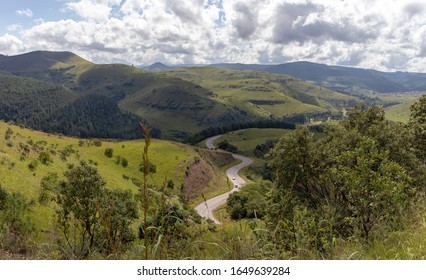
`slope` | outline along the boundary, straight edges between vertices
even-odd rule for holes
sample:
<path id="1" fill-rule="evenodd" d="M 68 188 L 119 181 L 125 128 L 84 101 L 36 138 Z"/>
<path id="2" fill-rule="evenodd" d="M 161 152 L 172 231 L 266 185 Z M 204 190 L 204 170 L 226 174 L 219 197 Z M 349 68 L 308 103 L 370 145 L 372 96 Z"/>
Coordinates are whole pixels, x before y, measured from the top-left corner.
<path id="1" fill-rule="evenodd" d="M 426 90 L 426 74 L 422 73 L 398 72 L 382 72 L 374 70 L 350 67 L 336 66 L 307 62 L 294 62 L 289 63 L 274 65 L 240 64 L 217 64 L 211 65 L 212 67 L 242 70 L 259 70 L 274 73 L 291 75 L 307 81 L 309 81 L 327 88 L 336 91 L 353 95 L 368 95 L 374 92 L 382 93 Z"/>
<path id="2" fill-rule="evenodd" d="M 145 147 L 143 140 L 121 141 L 110 141 L 88 140 L 52 135 L 27 129 L 0 121 L 0 185 L 8 191 L 22 193 L 32 204 L 32 210 L 36 223 L 42 231 L 49 229 L 49 224 L 53 217 L 53 210 L 43 206 L 37 202 L 40 191 L 40 180 L 49 173 L 54 172 L 61 177 L 69 164 L 76 164 L 81 159 L 95 166 L 101 175 L 107 182 L 107 187 L 111 189 L 125 189 L 136 193 L 142 177 L 139 167 L 142 160 L 141 150 Z M 149 178 L 149 184 L 154 188 L 162 186 L 166 179 L 173 182 L 175 186 L 181 186 L 187 176 L 186 172 L 189 166 L 193 164 L 198 155 L 192 147 L 178 143 L 168 141 L 153 139 L 149 149 L 150 163 L 156 167 L 156 172 L 151 174 Z M 106 148 L 113 149 L 113 156 L 109 159 L 104 153 Z M 169 191 L 176 195 L 180 195 L 181 188 L 177 187 Z M 43 161 L 42 154 L 51 160 Z M 127 159 L 127 165 L 123 165 L 123 159 Z"/>
<path id="3" fill-rule="evenodd" d="M 0 83 L 2 86 L 0 89 L 0 119 L 11 121 L 24 126 L 48 132 L 53 132 L 82 137 L 127 138 L 136 138 L 142 136 L 139 126 L 140 118 L 121 110 L 113 100 L 107 96 L 91 94 L 85 95 L 79 95 L 64 87 L 50 83 L 37 80 L 32 78 L 20 77 L 2 72 L 0 72 Z"/>
<path id="4" fill-rule="evenodd" d="M 195 132 L 207 127 L 224 125 L 242 121 L 252 120 L 254 117 L 238 110 L 231 105 L 219 102 L 211 97 L 211 91 L 191 82 L 175 78 L 149 72 L 126 65 L 118 64 L 99 65 L 88 62 L 74 54 L 67 52 L 40 52 L 40 51 L 7 58 L 0 63 L 0 70 L 8 71 L 16 75 L 31 77 L 61 85 L 80 95 L 94 95 L 98 96 L 89 100 L 98 100 L 102 97 L 109 98 L 105 103 L 112 108 L 114 102 L 119 108 L 113 109 L 135 114 L 144 119 L 152 126 L 160 129 L 164 138 L 183 139 Z M 84 128 L 90 133 L 71 134 L 79 136 L 101 137 L 101 135 L 91 133 L 92 129 Z M 120 138 L 128 138 L 127 133 L 123 134 Z M 64 129 L 58 132 L 64 133 Z"/>
<path id="5" fill-rule="evenodd" d="M 342 108 L 352 105 L 358 101 L 358 99 L 307 83 L 299 79 L 286 75 L 280 75 L 257 71 L 242 71 L 219 69 L 208 67 L 192 67 L 161 72 L 166 74 L 184 79 L 201 85 L 209 89 L 214 93 L 211 97 L 225 104 L 231 104 L 240 110 L 261 118 L 282 117 L 297 114 L 317 114 L 327 112 L 335 113 Z"/>

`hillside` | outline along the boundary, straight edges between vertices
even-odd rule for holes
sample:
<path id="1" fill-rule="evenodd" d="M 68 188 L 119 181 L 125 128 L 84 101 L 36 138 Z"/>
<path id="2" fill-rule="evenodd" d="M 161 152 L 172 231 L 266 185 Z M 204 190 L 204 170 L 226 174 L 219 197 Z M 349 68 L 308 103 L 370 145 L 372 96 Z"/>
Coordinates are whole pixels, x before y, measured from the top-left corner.
<path id="1" fill-rule="evenodd" d="M 90 98 L 84 97 L 80 101 L 88 107 L 82 111 L 93 112 L 97 110 L 96 104 L 107 103 L 112 110 L 101 114 L 105 117 L 100 126 L 107 124 L 120 127 L 126 126 L 126 130 L 131 130 L 132 123 L 118 122 L 114 125 L 114 119 L 122 119 L 115 116 L 131 113 L 135 114 L 142 118 L 152 126 L 160 129 L 164 138 L 183 139 L 193 133 L 210 126 L 226 125 L 239 121 L 251 120 L 253 117 L 237 110 L 233 106 L 221 103 L 211 98 L 212 92 L 198 85 L 178 78 L 173 78 L 141 70 L 130 66 L 119 64 L 95 65 L 71 53 L 65 52 L 34 52 L 17 56 L 6 57 L 0 64 L 0 70 L 7 71 L 15 75 L 29 77 L 59 85 L 68 89 L 58 94 L 67 94 L 71 91 L 79 96 L 94 95 Z M 89 129 L 85 127 L 81 129 L 89 132 L 77 133 L 71 133 L 64 129 L 57 132 L 84 137 L 106 137 L 135 138 L 127 133 L 111 135 L 93 132 L 89 124 Z M 57 127 L 63 127 L 61 120 L 57 126 L 48 131 L 57 130 Z M 86 100 L 98 100 L 93 104 L 88 104 Z M 36 92 L 38 85 L 33 84 L 33 88 Z M 75 111 L 73 108 L 65 111 Z M 128 116 L 130 120 L 136 118 Z"/>
<path id="2" fill-rule="evenodd" d="M 195 67 L 172 69 L 160 63 L 152 65 L 152 72 L 121 64 L 110 64 L 98 65 L 87 61 L 70 52 L 56 52 L 39 51 L 15 56 L 1 56 L 0 61 L 0 72 L 13 74 L 17 88 L 29 81 L 19 80 L 17 76 L 41 80 L 51 85 L 31 82 L 31 99 L 25 100 L 22 92 L 13 97 L 14 103 L 8 105 L 8 115 L 1 113 L 0 118 L 13 121 L 37 129 L 82 137 L 122 138 L 127 139 L 141 137 L 137 123 L 142 119 L 156 129 L 155 137 L 167 139 L 182 140 L 208 127 L 219 127 L 254 121 L 286 118 L 291 120 L 324 119 L 331 117 L 339 118 L 345 110 L 360 102 L 382 105 L 386 107 L 406 101 L 402 93 L 398 98 L 380 95 L 389 92 L 394 94 L 412 90 L 419 90 L 426 86 L 424 74 L 408 73 L 386 73 L 373 70 L 334 66 L 303 62 L 273 65 L 218 64 L 211 67 Z M 40 118 L 45 125 L 33 125 L 40 120 L 23 117 L 17 108 L 24 108 L 29 112 L 46 115 Z M 49 92 L 55 96 L 48 99 L 44 88 L 53 88 Z M 9 101 L 8 93 L 3 90 L 4 99 Z M 44 101 L 38 101 L 38 91 L 41 97 Z M 40 106 L 46 110 L 39 110 Z M 110 127 L 108 134 L 106 127 Z"/>
<path id="3" fill-rule="evenodd" d="M 94 139 L 82 139 L 51 135 L 42 132 L 34 131 L 9 124 L 0 121 L 0 186 L 7 191 L 21 193 L 31 204 L 32 218 L 41 234 L 37 237 L 43 240 L 49 238 L 50 228 L 54 219 L 53 210 L 49 207 L 41 205 L 38 201 L 40 193 L 40 183 L 43 177 L 53 172 L 63 179 L 63 174 L 70 164 L 77 164 L 82 160 L 87 162 L 96 168 L 107 183 L 106 188 L 113 189 L 128 190 L 136 194 L 142 181 L 142 174 L 139 170 L 142 160 L 143 140 L 121 141 L 101 141 Z M 194 148 L 179 143 L 154 139 L 149 148 L 149 157 L 151 164 L 155 169 L 148 178 L 148 182 L 153 190 L 160 188 L 166 183 L 172 187 L 168 189 L 168 195 L 172 197 L 180 197 L 187 191 L 195 188 L 207 195 L 211 192 L 215 192 L 217 187 L 226 184 L 222 174 L 211 160 L 203 152 L 199 154 Z M 194 185 L 200 176 L 208 173 L 209 177 L 204 176 L 203 185 Z M 106 149 L 111 149 L 112 157 L 107 157 L 105 153 Z M 192 199 L 199 198 L 191 194 Z"/>
<path id="4" fill-rule="evenodd" d="M 370 69 L 336 66 L 307 62 L 296 62 L 274 65 L 240 64 L 218 64 L 210 65 L 213 67 L 240 70 L 259 70 L 279 74 L 286 74 L 291 75 L 327 88 L 331 90 L 354 95 L 368 95 L 374 92 L 381 93 L 391 93 L 410 91 L 422 91 L 426 90 L 426 74 L 422 73 L 396 72 L 382 72 Z"/>
<path id="5" fill-rule="evenodd" d="M 65 87 L 42 81 L 31 78 L 20 77 L 2 72 L 0 75 L 0 83 L 2 86 L 0 89 L 0 119 L 7 121 L 11 121 L 24 126 L 48 132 L 53 132 L 82 137 L 125 138 L 137 138 L 142 136 L 139 126 L 141 119 L 134 115 L 124 111 L 119 108 L 114 100 L 107 96 L 103 95 L 87 94 L 83 95 L 76 93 Z"/>
<path id="6" fill-rule="evenodd" d="M 219 101 L 236 107 L 240 110 L 246 112 L 259 118 L 279 118 L 296 114 L 319 114 L 327 112 L 336 113 L 340 110 L 345 107 L 351 106 L 359 101 L 357 98 L 334 92 L 311 84 L 287 75 L 270 74 L 265 72 L 257 71 L 242 71 L 219 69 L 208 67 L 193 67 L 189 68 L 179 69 L 161 72 L 167 75 L 178 77 L 199 84 L 204 87 L 209 89 L 214 93 L 212 97 Z"/>

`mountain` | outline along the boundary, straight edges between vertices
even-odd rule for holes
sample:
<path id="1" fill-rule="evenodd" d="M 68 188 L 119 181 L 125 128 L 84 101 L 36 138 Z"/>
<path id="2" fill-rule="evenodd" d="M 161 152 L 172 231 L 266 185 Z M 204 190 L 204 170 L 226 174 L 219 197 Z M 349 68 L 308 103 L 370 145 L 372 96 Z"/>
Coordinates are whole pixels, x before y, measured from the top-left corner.
<path id="1" fill-rule="evenodd" d="M 141 68 L 144 69 L 152 72 L 164 70 L 173 69 L 173 68 L 159 62 L 157 62 L 149 66 Z"/>
<path id="2" fill-rule="evenodd" d="M 297 114 L 309 114 L 336 113 L 343 108 L 350 107 L 360 101 L 358 98 L 351 96 L 331 91 L 288 75 L 273 74 L 261 71 L 220 69 L 209 67 L 194 67 L 190 68 L 184 68 L 160 72 L 166 75 L 180 78 L 200 85 L 208 89 L 213 93 L 212 97 L 221 103 L 233 106 L 240 111 L 245 112 L 258 118 L 279 118 L 291 116 Z"/>
<path id="3" fill-rule="evenodd" d="M 402 73 L 385 73 L 377 71 L 303 62 L 274 65 L 238 64 L 218 64 L 211 67 L 197 67 L 175 68 L 157 62 L 147 68 L 153 72 L 122 64 L 94 64 L 70 52 L 58 52 L 38 51 L 20 55 L 0 57 L 0 70 L 13 76 L 17 89 L 21 85 L 32 84 L 16 91 L 3 89 L 2 94 L 4 100 L 0 102 L 7 110 L 0 111 L 0 119 L 10 120 L 37 129 L 83 137 L 100 137 L 131 138 L 138 137 L 139 121 L 143 120 L 156 129 L 155 135 L 167 139 L 182 140 L 193 134 L 210 127 L 219 127 L 261 120 L 300 120 L 339 117 L 345 109 L 361 102 L 386 104 L 372 92 L 392 92 L 420 88 L 425 84 L 424 74 Z M 17 108 L 26 108 L 27 115 Z M 387 105 L 399 103 L 387 100 Z M 38 115 L 36 119 L 31 119 L 31 114 Z M 16 100 L 13 105 L 7 100 Z M 26 101 L 25 90 L 29 95 Z"/>
<path id="4" fill-rule="evenodd" d="M 18 124 L 40 130 L 71 135 L 79 137 L 124 138 L 138 138 L 142 137 L 142 133 L 139 127 L 140 118 L 135 115 L 120 109 L 115 101 L 111 98 L 104 95 L 88 94 L 78 94 L 65 87 L 27 77 L 21 77 L 1 72 L 0 77 L 0 118 L 6 121 L 12 121 Z M 158 136 L 157 132 L 154 136 Z"/>
<path id="5" fill-rule="evenodd" d="M 327 88 L 331 90 L 355 95 L 370 94 L 374 92 L 381 93 L 388 93 L 412 91 L 422 91 L 426 90 L 426 74 L 422 73 L 398 72 L 382 72 L 374 70 L 339 66 L 331 66 L 322 64 L 307 62 L 296 62 L 276 65 L 238 64 L 216 64 L 210 65 L 211 67 L 240 70 L 258 70 L 278 74 L 284 74 L 291 75 Z"/>
<path id="6" fill-rule="evenodd" d="M 84 113 L 96 112 L 101 109 L 97 107 L 101 104 L 107 104 L 111 111 L 102 113 L 106 116 L 102 118 L 100 113 L 95 120 L 100 123 L 85 126 L 83 121 L 90 121 L 84 118 L 72 122 L 83 127 L 67 132 L 72 135 L 86 137 L 111 137 L 105 132 L 99 134 L 96 127 L 104 127 L 108 122 L 113 122 L 116 116 L 124 117 L 129 113 L 143 119 L 153 127 L 160 129 L 164 138 L 183 139 L 189 135 L 210 126 L 218 126 L 247 121 L 255 118 L 237 110 L 232 106 L 219 102 L 211 97 L 213 93 L 209 90 L 191 82 L 180 79 L 146 71 L 122 64 L 110 64 L 98 65 L 87 61 L 70 52 L 51 52 L 40 51 L 20 55 L 7 57 L 0 62 L 0 70 L 10 72 L 16 77 L 37 79 L 67 89 L 58 91 L 58 95 L 68 95 L 70 91 L 76 95 L 85 106 Z M 45 131 L 50 131 L 59 127 L 68 127 L 60 125 L 69 117 L 53 112 L 49 119 L 53 122 Z M 118 121 L 115 125 L 124 127 L 126 131 L 140 130 L 138 123 L 130 129 L 123 123 Z M 16 120 L 23 125 L 22 119 L 17 116 L 2 116 L 0 111 L 0 118 Z M 76 110 L 73 105 L 72 108 L 66 107 L 63 112 L 71 112 L 75 115 L 82 111 Z M 33 83 L 32 90 L 35 94 L 40 86 Z M 129 133 L 123 133 L 120 138 L 129 138 Z M 16 84 L 25 83 L 27 80 L 19 80 Z M 22 104 L 14 104 L 18 109 Z M 36 100 L 37 96 L 33 94 L 32 99 Z M 129 115 L 129 119 L 138 120 Z M 5 92 L 2 94 L 12 94 L 12 92 Z M 82 97 L 88 95 L 92 97 Z M 24 102 L 23 98 L 19 99 Z"/>

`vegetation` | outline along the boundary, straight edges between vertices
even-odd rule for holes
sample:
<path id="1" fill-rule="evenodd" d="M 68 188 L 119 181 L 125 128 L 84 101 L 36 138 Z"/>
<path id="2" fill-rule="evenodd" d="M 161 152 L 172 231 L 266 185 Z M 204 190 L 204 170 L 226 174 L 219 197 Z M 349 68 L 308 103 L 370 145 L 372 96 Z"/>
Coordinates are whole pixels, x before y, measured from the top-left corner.
<path id="1" fill-rule="evenodd" d="M 418 198 L 424 196 L 425 174 L 425 165 L 412 152 L 412 148 L 417 146 L 418 142 L 410 137 L 409 130 L 404 126 L 384 120 L 384 111 L 376 107 L 368 108 L 361 106 L 353 109 L 349 114 L 347 120 L 338 125 L 330 127 L 323 138 L 315 142 L 312 135 L 306 128 L 300 127 L 279 142 L 272 155 L 276 178 L 276 182 L 270 194 L 267 218 L 267 227 L 274 232 L 272 237 L 276 245 L 295 254 L 301 249 L 317 253 L 325 257 L 333 256 L 334 244 L 335 240 L 347 240 L 354 238 L 370 243 L 397 230 L 403 230 L 413 210 L 412 208 Z"/>
<path id="2" fill-rule="evenodd" d="M 343 259 L 357 258 L 420 259 L 425 257 L 426 226 L 424 222 L 426 181 L 426 96 L 421 97 L 410 106 L 410 116 L 406 124 L 386 120 L 384 108 L 364 105 L 345 110 L 360 99 L 326 90 L 287 76 L 267 74 L 255 71 L 243 72 L 193 68 L 153 74 L 122 65 L 94 65 L 67 53 L 32 53 L 35 62 L 25 66 L 27 58 L 17 57 L 15 68 L 2 60 L 0 68 L 32 79 L 1 72 L 0 77 L 4 83 L 0 105 L 8 119 L 24 125 L 0 122 L 0 258 L 73 259 Z M 246 174 L 253 183 L 233 193 L 217 214 L 226 224 L 216 225 L 202 219 L 190 206 L 232 186 L 221 173 L 233 160 L 232 155 L 152 138 L 157 131 L 144 123 L 141 128 L 135 113 L 166 129 L 166 137 L 185 138 L 191 133 L 210 126 L 187 140 L 194 143 L 214 134 L 221 134 L 240 129 L 219 139 L 221 148 L 257 156 L 256 165 L 251 169 L 261 175 Z M 143 140 L 126 141 L 72 138 L 29 130 L 22 125 L 88 137 L 143 137 Z M 346 119 L 323 126 L 294 126 L 285 120 L 315 121 L 338 115 L 341 109 Z M 291 115 L 297 111 L 305 115 Z"/>

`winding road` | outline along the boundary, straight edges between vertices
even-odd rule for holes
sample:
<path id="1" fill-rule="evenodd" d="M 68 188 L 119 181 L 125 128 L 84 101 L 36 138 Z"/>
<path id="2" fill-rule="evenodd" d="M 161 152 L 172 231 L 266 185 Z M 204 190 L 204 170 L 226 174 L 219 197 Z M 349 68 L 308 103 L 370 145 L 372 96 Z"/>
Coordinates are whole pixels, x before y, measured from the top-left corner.
<path id="1" fill-rule="evenodd" d="M 230 191 L 220 195 L 212 198 L 196 206 L 195 209 L 199 215 L 207 219 L 211 219 L 215 224 L 221 224 L 221 222 L 214 217 L 213 213 L 220 205 L 224 204 L 231 193 L 237 191 L 247 183 L 238 173 L 241 169 L 248 166 L 252 164 L 253 160 L 247 157 L 235 154 L 232 154 L 233 157 L 238 160 L 242 162 L 226 170 L 226 174 L 230 181 L 234 186 Z M 211 137 L 206 140 L 206 146 L 210 149 L 214 149 L 213 142 L 217 139 L 223 135 L 216 135 L 218 136 Z"/>

